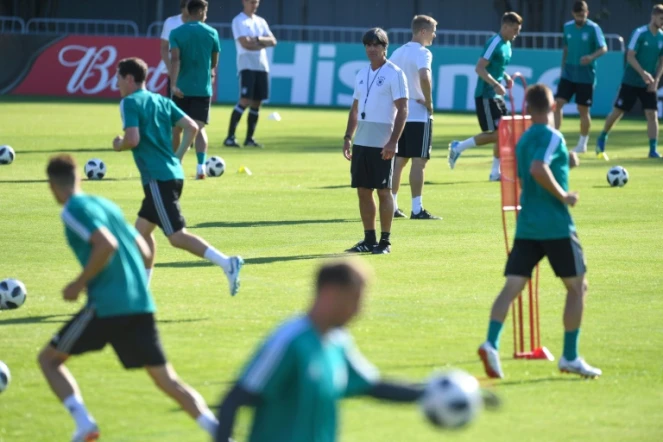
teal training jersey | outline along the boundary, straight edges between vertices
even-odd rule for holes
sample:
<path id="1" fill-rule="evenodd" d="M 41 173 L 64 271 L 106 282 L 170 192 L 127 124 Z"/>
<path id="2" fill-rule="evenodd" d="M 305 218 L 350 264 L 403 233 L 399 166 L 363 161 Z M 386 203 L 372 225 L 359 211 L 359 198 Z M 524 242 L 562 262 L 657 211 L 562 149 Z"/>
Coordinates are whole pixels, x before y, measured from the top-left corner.
<path id="1" fill-rule="evenodd" d="M 627 51 L 632 50 L 636 52 L 636 58 L 643 69 L 654 77 L 659 59 L 663 54 L 663 31 L 657 30 L 656 34 L 652 34 L 647 24 L 636 29 L 632 34 L 628 44 Z M 636 87 L 647 87 L 641 76 L 626 61 L 626 65 L 622 83 Z"/>
<path id="2" fill-rule="evenodd" d="M 562 72 L 562 78 L 577 83 L 594 84 L 596 77 L 596 60 L 586 65 L 582 65 L 580 61 L 582 57 L 589 55 L 606 46 L 606 42 L 602 30 L 595 22 L 588 20 L 582 27 L 578 27 L 574 20 L 565 23 L 563 31 L 563 38 L 564 44 L 567 50 L 566 60 Z"/>
<path id="3" fill-rule="evenodd" d="M 482 52 L 481 58 L 488 60 L 487 71 L 497 82 L 503 82 L 505 69 L 510 62 L 512 54 L 511 42 L 503 40 L 499 33 L 491 37 L 486 43 Z M 496 96 L 494 89 L 491 85 L 487 83 L 480 77 L 478 77 L 475 93 L 475 98 L 492 98 Z"/>
<path id="4" fill-rule="evenodd" d="M 528 239 L 543 240 L 569 238 L 575 230 L 575 226 L 567 206 L 536 182 L 529 171 L 533 161 L 541 161 L 548 165 L 555 179 L 564 190 L 568 192 L 569 156 L 563 135 L 558 131 L 544 124 L 534 124 L 521 137 L 516 147 L 516 156 L 518 175 L 521 183 L 520 212 L 517 219 L 516 234 L 516 239 Z"/>
<path id="5" fill-rule="evenodd" d="M 213 28 L 199 21 L 194 21 L 186 23 L 171 31 L 169 39 L 171 50 L 177 48 L 180 52 L 180 69 L 177 81 L 177 86 L 186 97 L 211 97 L 213 93 L 211 78 L 212 67 L 211 62 L 212 53 L 220 53 L 220 45 L 218 32 Z"/>
<path id="6" fill-rule="evenodd" d="M 377 370 L 365 360 L 354 345 L 350 335 L 341 328 L 321 337 L 307 316 L 302 316 L 286 322 L 271 335 L 245 368 L 239 382 L 243 388 L 260 396 L 261 402 L 256 408 L 249 438 L 249 442 L 332 442 L 336 440 L 338 415 L 337 402 L 340 398 L 363 394 L 373 386 L 378 378 Z"/>
<path id="7" fill-rule="evenodd" d="M 65 234 L 68 242 L 82 267 L 86 265 L 92 249 L 89 240 L 97 229 L 104 227 L 117 239 L 118 247 L 102 271 L 87 284 L 88 305 L 93 306 L 98 317 L 107 317 L 155 312 L 155 306 L 147 284 L 144 262 L 135 240 L 139 234 L 134 227 L 127 223 L 120 208 L 107 199 L 79 193 L 72 196 L 64 206 L 61 216 L 65 226 Z"/>
<path id="8" fill-rule="evenodd" d="M 121 115 L 124 129 L 135 127 L 139 127 L 140 142 L 132 151 L 133 156 L 140 173 L 144 185 L 153 180 L 167 181 L 177 179 L 185 179 L 181 163 L 174 153 L 172 147 L 172 128 L 176 122 L 185 116 L 182 110 L 170 99 L 144 89 L 140 89 L 123 98 L 120 104 Z"/>

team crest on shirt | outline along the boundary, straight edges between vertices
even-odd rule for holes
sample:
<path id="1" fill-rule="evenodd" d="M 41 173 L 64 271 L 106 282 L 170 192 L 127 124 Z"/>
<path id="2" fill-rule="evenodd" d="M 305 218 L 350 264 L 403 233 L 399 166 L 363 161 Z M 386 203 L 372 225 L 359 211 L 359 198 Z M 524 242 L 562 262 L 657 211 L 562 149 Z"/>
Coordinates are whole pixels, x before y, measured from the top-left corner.
<path id="1" fill-rule="evenodd" d="M 582 35 L 582 39 L 583 41 L 587 41 L 589 37 L 590 36 L 586 33 L 583 33 Z"/>
<path id="2" fill-rule="evenodd" d="M 376 82 L 377 86 L 382 86 L 384 84 L 385 78 L 386 77 L 381 76 L 377 78 Z"/>

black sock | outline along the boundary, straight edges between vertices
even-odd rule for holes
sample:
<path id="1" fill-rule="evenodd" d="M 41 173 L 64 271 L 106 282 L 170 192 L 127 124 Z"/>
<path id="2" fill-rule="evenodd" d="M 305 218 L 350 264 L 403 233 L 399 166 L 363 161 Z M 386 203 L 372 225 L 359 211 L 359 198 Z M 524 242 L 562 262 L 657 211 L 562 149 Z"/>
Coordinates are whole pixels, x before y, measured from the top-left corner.
<path id="1" fill-rule="evenodd" d="M 390 240 L 390 232 L 382 232 L 380 241 L 382 242 L 383 241 L 389 242 Z"/>
<path id="2" fill-rule="evenodd" d="M 257 124 L 259 116 L 259 108 L 250 108 L 248 118 L 248 127 L 246 140 L 252 140 Z"/>
<path id="3" fill-rule="evenodd" d="M 364 241 L 368 244 L 375 244 L 377 243 L 376 236 L 376 231 L 374 230 L 365 230 L 365 236 Z"/>
<path id="4" fill-rule="evenodd" d="M 245 107 L 243 107 L 239 104 L 237 104 L 234 109 L 232 113 L 228 133 L 228 137 L 234 137 L 237 126 L 245 110 Z"/>

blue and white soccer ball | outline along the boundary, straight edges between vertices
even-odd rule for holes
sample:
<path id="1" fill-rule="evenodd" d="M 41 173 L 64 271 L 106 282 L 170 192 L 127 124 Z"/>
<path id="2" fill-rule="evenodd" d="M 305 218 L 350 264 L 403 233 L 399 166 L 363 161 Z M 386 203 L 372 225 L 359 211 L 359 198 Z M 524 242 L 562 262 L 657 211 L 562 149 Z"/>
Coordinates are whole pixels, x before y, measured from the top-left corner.
<path id="1" fill-rule="evenodd" d="M 98 180 L 103 179 L 107 171 L 105 163 L 100 159 L 96 158 L 88 161 L 85 165 L 84 172 L 88 179 L 93 180 Z"/>
<path id="2" fill-rule="evenodd" d="M 1 393 L 6 390 L 11 380 L 11 374 L 9 369 L 5 363 L 1 361 L 0 362 L 0 393 Z"/>
<path id="3" fill-rule="evenodd" d="M 15 153 L 12 147 L 7 145 L 2 145 L 4 146 L 0 146 L 0 165 L 6 165 L 10 164 L 14 161 L 15 155 Z"/>
<path id="4" fill-rule="evenodd" d="M 213 157 L 208 158 L 205 164 L 207 175 L 210 177 L 218 177 L 224 174 L 225 170 L 225 161 L 221 157 L 215 156 L 211 156 Z"/>
<path id="5" fill-rule="evenodd" d="M 484 405 L 479 384 L 476 378 L 461 370 L 451 370 L 430 378 L 420 402 L 422 411 L 426 418 L 435 426 L 450 429 L 463 427 L 473 421 L 479 414 Z"/>
<path id="6" fill-rule="evenodd" d="M 622 187 L 627 184 L 629 179 L 629 175 L 626 169 L 621 166 L 614 166 L 608 171 L 607 176 L 607 180 L 611 187 Z"/>
<path id="7" fill-rule="evenodd" d="M 25 286 L 21 281 L 11 278 L 0 281 L 0 309 L 17 309 L 25 303 L 27 296 L 27 291 Z"/>

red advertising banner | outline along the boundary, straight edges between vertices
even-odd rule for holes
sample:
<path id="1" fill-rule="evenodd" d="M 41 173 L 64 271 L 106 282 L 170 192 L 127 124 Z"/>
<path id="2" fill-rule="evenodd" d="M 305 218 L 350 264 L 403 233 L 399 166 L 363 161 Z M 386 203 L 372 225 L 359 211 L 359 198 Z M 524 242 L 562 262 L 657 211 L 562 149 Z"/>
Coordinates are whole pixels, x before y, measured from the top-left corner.
<path id="1" fill-rule="evenodd" d="M 85 36 L 67 36 L 39 49 L 39 54 L 25 75 L 11 91 L 10 94 L 23 95 L 69 96 L 83 97 L 120 98 L 115 75 L 118 60 L 129 57 L 139 57 L 147 63 L 149 68 L 146 83 L 147 90 L 160 93 L 166 93 L 168 76 L 164 64 L 160 58 L 160 39 L 154 38 L 109 37 Z"/>

